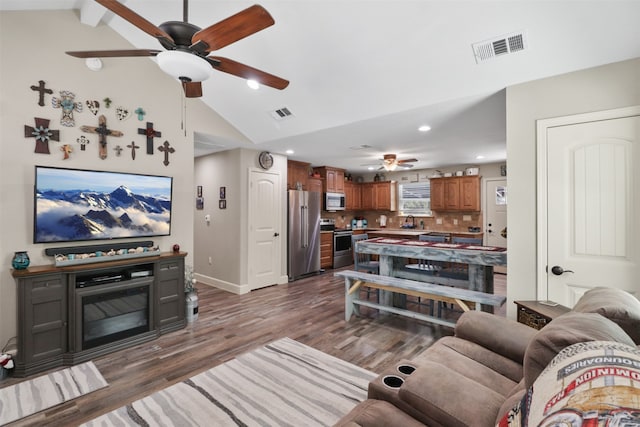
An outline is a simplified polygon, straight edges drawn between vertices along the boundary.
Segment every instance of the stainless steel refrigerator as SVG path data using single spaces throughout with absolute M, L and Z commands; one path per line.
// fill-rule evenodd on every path
M 308 274 L 318 272 L 320 268 L 320 231 L 321 193 L 296 190 L 288 190 L 288 277 L 290 282 Z

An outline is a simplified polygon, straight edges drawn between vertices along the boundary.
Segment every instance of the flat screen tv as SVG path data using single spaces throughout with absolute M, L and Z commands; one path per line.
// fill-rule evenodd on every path
M 34 243 L 64 242 L 134 238 L 170 235 L 171 217 L 172 177 L 125 173 L 35 166 L 34 204 Z

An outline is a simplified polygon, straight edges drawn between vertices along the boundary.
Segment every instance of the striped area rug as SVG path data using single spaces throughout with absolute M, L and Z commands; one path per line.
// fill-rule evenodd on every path
M 366 399 L 368 383 L 378 375 L 290 339 L 283 338 L 209 370 L 93 420 L 83 425 L 87 427 L 126 426 L 278 426 L 331 426 L 352 409 L 357 403 Z
M 0 426 L 63 403 L 107 386 L 106 381 L 92 362 L 89 362 L 58 371 L 0 389 Z

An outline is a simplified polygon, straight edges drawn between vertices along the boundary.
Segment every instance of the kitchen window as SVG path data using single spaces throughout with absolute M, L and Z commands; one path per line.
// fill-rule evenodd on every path
M 399 207 L 400 215 L 431 216 L 432 214 L 430 206 L 430 181 L 418 182 L 402 184 L 399 184 Z

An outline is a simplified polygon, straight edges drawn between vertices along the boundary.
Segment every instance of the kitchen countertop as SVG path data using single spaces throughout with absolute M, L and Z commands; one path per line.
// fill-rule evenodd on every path
M 370 235 L 387 236 L 398 236 L 415 237 L 421 235 L 427 234 L 430 232 L 426 230 L 414 229 L 379 229 L 375 230 L 371 229 L 372 230 L 367 230 Z

